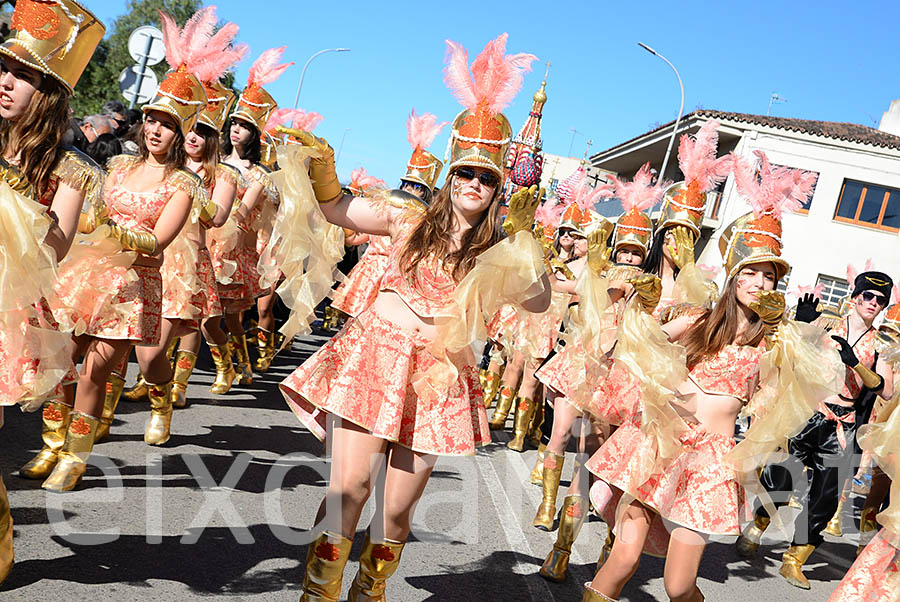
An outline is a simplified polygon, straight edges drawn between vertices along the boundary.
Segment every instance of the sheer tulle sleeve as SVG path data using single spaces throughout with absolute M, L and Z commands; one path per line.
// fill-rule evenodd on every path
M 878 522 L 895 535 L 900 536 L 900 412 L 894 411 L 885 421 L 861 426 L 857 435 L 857 441 L 862 449 L 872 454 L 879 466 L 892 480 L 890 495 L 890 505 L 883 511 L 877 515 Z
M 438 332 L 431 350 L 441 361 L 426 374 L 414 376 L 414 385 L 421 396 L 421 386 L 429 386 L 439 391 L 445 391 L 455 380 L 458 374 L 455 364 L 461 362 L 474 364 L 474 355 L 470 346 L 475 341 L 486 339 L 486 322 L 503 304 L 509 304 L 519 311 L 525 311 L 521 304 L 525 300 L 537 296 L 542 292 L 541 279 L 545 271 L 542 250 L 529 231 L 520 231 L 496 244 L 478 256 L 475 266 L 456 287 L 454 301 L 447 314 L 435 319 Z
M 63 378 L 70 365 L 70 335 L 57 330 L 47 323 L 39 307 L 54 296 L 54 287 L 57 277 L 55 252 L 44 241 L 51 224 L 42 205 L 12 190 L 6 182 L 0 180 L 0 284 L 0 389 L 0 405 L 23 404 L 23 408 L 32 410 L 39 406 L 43 397 L 50 393 Z
M 326 221 L 315 198 L 306 165 L 310 150 L 299 145 L 278 145 L 278 164 L 283 168 L 268 177 L 280 193 L 281 200 L 268 243 L 261 254 L 258 266 L 261 285 L 266 289 L 277 283 L 283 274 L 283 280 L 278 284 L 277 293 L 292 312 L 280 331 L 285 337 L 285 345 L 289 345 L 295 335 L 307 333 L 316 307 L 331 291 L 336 265 L 342 257 L 344 250 L 342 229 Z
M 695 263 L 691 262 L 681 269 L 675 281 L 673 292 L 675 303 L 683 303 L 706 308 L 712 307 L 719 296 L 718 288 L 714 281 L 705 276 L 697 267 Z

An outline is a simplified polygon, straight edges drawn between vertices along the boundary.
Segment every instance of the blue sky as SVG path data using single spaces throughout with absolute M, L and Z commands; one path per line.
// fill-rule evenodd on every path
M 343 180 L 358 165 L 393 184 L 403 172 L 411 151 L 406 140 L 405 120 L 412 107 L 450 122 L 461 108 L 441 81 L 446 38 L 463 43 L 473 58 L 490 38 L 509 32 L 508 52 L 531 52 L 540 58 L 518 97 L 506 112 L 515 130 L 524 122 L 548 60 L 552 61 L 543 120 L 544 149 L 550 153 L 567 155 L 576 128 L 573 155 L 581 156 L 588 138 L 593 140 L 592 152 L 605 149 L 676 117 L 680 98 L 676 77 L 664 62 L 636 46 L 640 40 L 666 56 L 678 68 L 685 85 L 685 112 L 698 108 L 765 114 L 773 91 L 789 101 L 772 107 L 772 115 L 859 123 L 875 127 L 892 99 L 900 98 L 900 48 L 895 27 L 900 17 L 900 3 L 891 0 L 848 3 L 834 0 L 779 2 L 568 2 L 468 2 L 464 3 L 335 1 L 313 3 L 294 0 L 221 0 L 218 15 L 241 26 L 240 40 L 251 45 L 250 57 L 237 67 L 237 81 L 244 83 L 252 60 L 268 47 L 286 45 L 286 58 L 298 63 L 267 88 L 282 106 L 292 106 L 303 63 L 318 49 L 345 46 L 352 52 L 322 54 L 307 69 L 299 106 L 322 113 L 326 118 L 316 131 L 338 149 L 344 136 L 338 168 Z M 101 19 L 109 23 L 126 8 L 126 0 L 85 0 Z M 430 149 L 442 158 L 448 140 L 446 127 Z

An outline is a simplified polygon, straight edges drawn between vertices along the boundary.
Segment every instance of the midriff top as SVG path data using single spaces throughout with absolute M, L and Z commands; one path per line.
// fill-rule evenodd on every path
M 731 396 L 747 404 L 758 386 L 759 362 L 765 350 L 764 342 L 758 346 L 736 345 L 728 345 L 715 355 L 702 360 L 689 370 L 689 377 L 704 393 Z
M 842 337 L 851 344 L 854 352 L 861 364 L 870 370 L 874 370 L 876 351 L 877 330 L 871 327 L 862 337 L 855 341 L 849 339 L 847 319 L 843 319 L 841 323 L 832 330 L 830 334 Z M 859 397 L 863 387 L 862 379 L 853 369 L 845 366 L 845 383 L 840 396 L 848 401 L 855 400 Z M 834 341 L 833 345 L 837 350 L 838 346 Z
M 413 227 L 411 223 L 401 235 L 392 240 L 388 266 L 381 283 L 380 290 L 394 291 L 416 313 L 422 317 L 429 318 L 447 314 L 448 310 L 454 299 L 454 295 L 457 284 L 449 273 L 444 271 L 442 262 L 431 256 L 420 260 L 415 269 L 415 277 L 402 271 L 399 264 L 400 257 Z

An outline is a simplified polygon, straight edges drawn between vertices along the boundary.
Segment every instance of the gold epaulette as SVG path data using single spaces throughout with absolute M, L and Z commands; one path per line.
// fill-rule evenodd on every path
M 640 275 L 643 273 L 640 266 L 620 264 L 615 264 L 606 270 L 604 275 L 609 282 L 620 281 L 627 281 Z
M 704 308 L 688 303 L 680 303 L 666 308 L 660 313 L 659 320 L 661 324 L 665 324 L 680 317 L 691 314 L 705 312 Z
M 267 167 L 261 164 L 254 164 L 248 172 L 247 179 L 262 184 L 264 191 L 269 197 L 271 199 L 276 199 L 280 194 L 274 181 L 270 176 L 271 172 Z
M 18 167 L 14 166 L 4 159 L 0 157 L 0 178 L 4 181 L 15 191 L 27 197 L 32 198 L 34 192 L 33 187 Z
M 833 330 L 835 328 L 843 321 L 843 316 L 835 309 L 829 306 L 821 305 L 818 307 L 821 312 L 820 316 L 811 323 L 827 331 Z
M 239 187 L 243 179 L 243 177 L 239 169 L 227 163 L 219 162 L 216 169 L 216 178 L 222 177 L 234 183 L 235 187 Z
M 102 189 L 105 178 L 105 171 L 92 158 L 76 149 L 64 147 L 62 155 L 53 171 L 60 181 L 75 189 L 83 190 L 85 194 L 85 200 L 94 205 L 102 201 L 101 197 Z
M 390 208 L 400 209 L 410 217 L 420 217 L 425 215 L 427 207 L 419 198 L 405 191 L 394 189 L 391 190 L 383 189 L 375 191 L 371 186 L 366 192 L 366 196 L 376 211 L 382 212 Z

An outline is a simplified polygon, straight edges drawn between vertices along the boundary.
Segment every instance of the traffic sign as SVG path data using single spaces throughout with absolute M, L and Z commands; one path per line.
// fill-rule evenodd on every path
M 141 77 L 139 65 L 132 65 L 124 69 L 121 73 L 118 80 L 120 89 L 125 99 L 134 104 L 142 104 L 147 102 L 153 98 L 158 86 L 158 80 L 156 74 L 150 69 L 145 69 Z
M 145 25 L 139 27 L 133 31 L 128 40 L 128 49 L 131 56 L 138 64 L 146 56 L 146 65 L 156 65 L 165 58 L 165 48 L 163 42 L 162 32 L 154 26 Z

